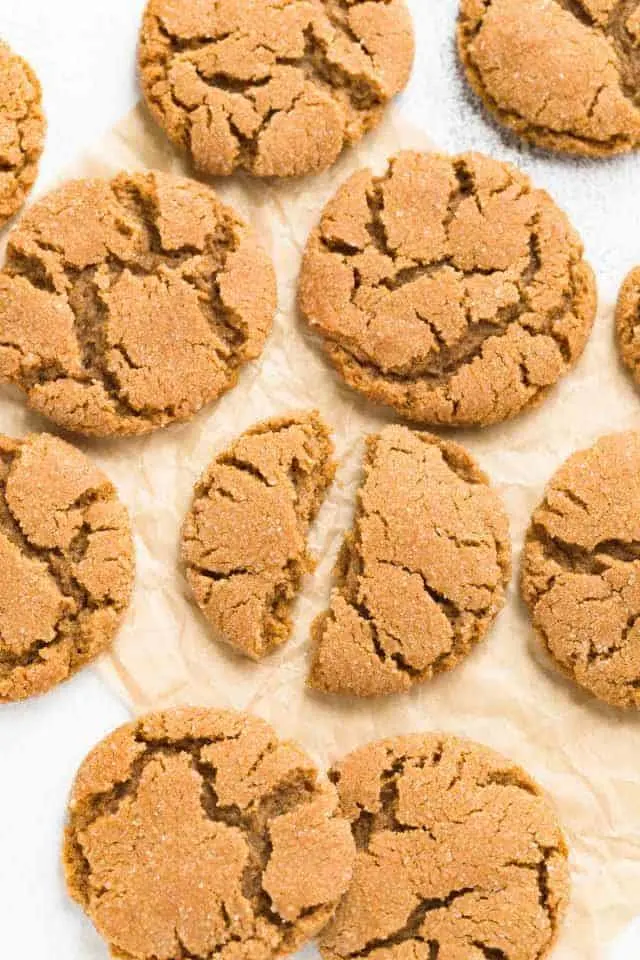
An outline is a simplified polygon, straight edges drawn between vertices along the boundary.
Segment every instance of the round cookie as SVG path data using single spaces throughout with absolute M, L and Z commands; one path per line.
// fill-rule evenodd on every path
M 246 714 L 200 709 L 182 709 L 150 715 L 110 733 L 88 756 L 79 770 L 71 796 L 64 848 L 66 880 L 70 894 L 87 913 L 115 956 L 147 960 L 204 959 L 216 956 L 228 960 L 267 960 L 294 952 L 324 926 L 351 880 L 354 846 L 348 822 L 337 814 L 338 800 L 334 787 L 322 778 L 299 745 L 278 740 L 271 726 Z
M 539 638 L 565 674 L 603 701 L 619 707 L 640 708 L 640 433 L 629 432 L 602 437 L 593 447 L 573 454 L 552 477 L 540 506 L 535 510 L 526 540 L 522 568 L 522 591 Z
M 317 619 L 312 629 L 315 647 L 309 685 L 326 693 L 372 696 L 399 692 L 457 665 L 485 635 L 504 603 L 511 570 L 511 552 L 507 517 L 503 505 L 482 471 L 462 447 L 429 434 L 394 426 L 368 438 L 362 487 L 359 491 L 353 530 L 346 537 L 337 565 L 337 581 L 328 611 Z
M 134 574 L 133 546 L 128 516 L 109 480 L 84 454 L 65 442 L 46 434 L 37 434 L 20 441 L 0 436 L 0 651 L 0 702 L 19 700 L 47 691 L 102 653 L 111 644 L 130 598 Z
M 39 161 L 42 153 L 46 128 L 46 124 L 42 109 L 42 93 L 39 81 L 28 63 L 12 52 L 8 45 L 0 40 L 0 227 L 21 208 L 36 179 Z
M 576 232 L 546 192 L 534 189 L 528 178 L 514 167 L 477 153 L 458 156 L 404 152 L 391 160 L 385 173 L 377 177 L 368 169 L 355 173 L 330 201 L 307 244 L 299 284 L 299 306 L 313 328 L 321 334 L 328 355 L 347 383 L 373 400 L 390 405 L 407 418 L 433 424 L 482 425 L 502 421 L 537 403 L 578 360 L 590 333 L 596 309 L 595 281 Z
M 631 271 L 625 279 L 620 291 L 616 312 L 616 329 L 618 346 L 622 360 L 632 374 L 636 383 L 640 384 L 640 266 Z
M 196 487 L 193 504 L 183 526 L 182 555 L 189 584 L 197 602 L 209 622 L 216 637 L 255 660 L 264 656 L 289 639 L 292 627 L 290 611 L 305 574 L 313 569 L 315 563 L 307 548 L 307 534 L 334 476 L 333 447 L 328 429 L 316 411 L 295 413 L 260 423 L 244 433 L 228 449 L 216 457 Z
M 142 90 L 152 115 L 176 145 L 187 151 L 196 167 L 212 175 L 228 175 L 240 168 L 260 177 L 289 177 L 318 172 L 332 165 L 345 147 L 358 140 L 378 123 L 388 101 L 407 84 L 413 61 L 414 41 L 411 19 L 404 0 L 225 0 L 217 4 L 208 0 L 148 0 L 140 36 L 139 67 Z
M 67 429 L 91 435 L 140 434 L 189 417 L 234 385 L 241 365 L 260 354 L 271 325 L 276 301 L 274 269 L 251 231 L 209 188 L 187 179 L 153 172 L 117 175 L 113 180 L 72 181 L 31 207 L 9 238 L 6 265 L 0 276 L 0 378 L 19 385 L 33 408 Z
M 585 156 L 607 156 L 637 148 L 640 143 L 640 6 L 634 2 L 620 3 L 614 0 L 461 0 L 458 30 L 458 49 L 469 83 L 498 122 L 534 144 L 547 149 Z
M 369 743 L 336 765 L 329 777 L 337 784 L 343 813 L 350 818 L 357 849 L 353 882 L 321 938 L 320 947 L 325 960 L 370 956 L 376 960 L 403 960 L 420 957 L 442 960 L 541 960 L 551 952 L 563 919 L 570 889 L 566 844 L 553 807 L 537 785 L 521 768 L 484 746 L 450 736 L 422 734 Z

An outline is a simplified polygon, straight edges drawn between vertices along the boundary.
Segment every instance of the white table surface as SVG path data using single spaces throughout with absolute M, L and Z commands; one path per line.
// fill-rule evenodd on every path
M 0 960 L 106 960 L 108 953 L 91 926 L 65 896 L 59 861 L 59 848 L 66 796 L 75 770 L 90 747 L 108 731 L 128 718 L 127 709 L 90 669 L 42 699 L 0 708 Z M 60 176 L 66 166 L 132 107 L 137 98 L 135 71 L 136 34 L 144 0 L 0 0 L 0 35 L 33 64 L 43 84 L 49 127 L 38 190 Z M 415 124 L 423 123 L 435 143 L 447 150 L 484 149 L 520 163 L 561 200 L 582 232 L 593 265 L 611 266 L 613 257 L 620 277 L 628 267 L 640 261 L 640 157 L 631 158 L 598 167 L 591 164 L 573 171 L 564 160 L 520 153 L 516 145 L 505 143 L 466 99 L 453 63 L 452 37 L 456 3 L 452 0 L 408 0 L 416 20 L 419 48 L 415 72 L 401 107 Z M 636 960 L 640 954 L 640 918 L 611 949 L 602 946 L 602 960 Z M 613 279 L 600 288 L 608 297 L 615 294 Z

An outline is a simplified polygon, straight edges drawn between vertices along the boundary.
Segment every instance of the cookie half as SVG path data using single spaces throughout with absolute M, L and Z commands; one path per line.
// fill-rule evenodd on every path
M 471 457 L 457 444 L 401 427 L 390 427 L 367 441 L 363 484 L 359 492 L 353 530 L 345 539 L 336 570 L 338 580 L 328 611 L 316 620 L 313 630 L 315 649 L 309 684 L 322 692 L 371 696 L 402 691 L 456 665 L 483 638 L 502 606 L 511 570 L 511 554 L 507 517 L 499 498 Z
M 18 700 L 47 691 L 102 653 L 111 644 L 131 595 L 134 572 L 133 547 L 128 515 L 107 477 L 83 454 L 69 444 L 47 434 L 37 434 L 20 441 L 0 436 L 0 673 L 0 702 Z
M 64 847 L 64 861 L 68 891 L 89 916 L 115 957 L 143 960 L 171 960 L 187 956 L 196 960 L 217 956 L 238 960 L 267 960 L 294 952 L 324 926 L 351 879 L 354 846 L 348 822 L 339 815 L 337 794 L 297 744 L 278 740 L 271 726 L 249 715 L 211 710 L 185 709 L 150 715 L 113 732 L 90 753 L 79 770 L 70 800 Z
M 360 139 L 364 133 L 377 125 L 389 100 L 407 84 L 414 56 L 414 40 L 411 19 L 404 0 L 238 0 L 217 4 L 204 0 L 148 0 L 140 36 L 139 69 L 143 93 L 153 116 L 177 146 L 187 151 L 196 167 L 212 175 L 227 175 L 240 168 L 260 177 L 289 177 L 317 172 L 333 165 L 344 148 Z
M 12 51 L 7 44 L 0 40 L 0 227 L 14 215 L 22 206 L 35 181 L 44 143 L 46 124 L 42 108 L 42 91 L 37 77 L 28 63 Z
M 274 270 L 251 229 L 207 187 L 186 179 L 152 172 L 120 175 L 111 180 L 82 180 L 68 183 L 33 206 L 10 236 L 5 267 L 0 279 L 0 377 L 21 387 L 33 408 L 69 430 L 92 435 L 142 434 L 174 421 L 188 419 L 235 384 L 241 366 L 260 354 L 272 322 L 276 299 Z
M 569 888 L 566 844 L 555 811 L 536 783 L 520 767 L 484 746 L 447 735 L 403 736 L 369 744 L 340 761 L 329 774 L 338 787 L 342 811 L 351 820 L 357 851 L 353 882 L 319 942 L 324 959 L 335 960 L 371 956 L 379 960 L 402 960 L 416 956 L 479 960 L 489 957 L 540 960 L 552 950 L 564 916 Z
M 640 266 L 631 271 L 625 279 L 620 291 L 616 312 L 616 329 L 619 352 L 624 363 L 631 372 L 636 383 L 640 384 Z
M 477 153 L 454 157 L 406 152 L 391 160 L 385 173 L 377 177 L 369 170 L 358 171 L 341 187 L 326 208 L 306 247 L 299 285 L 299 302 L 303 314 L 322 338 L 329 357 L 347 383 L 375 401 L 390 405 L 407 418 L 433 424 L 484 425 L 507 419 L 539 402 L 554 384 L 576 364 L 590 334 L 597 306 L 594 273 L 584 260 L 581 239 L 547 193 L 534 188 L 527 177 L 514 167 Z
M 547 149 L 586 156 L 606 156 L 627 151 L 640 146 L 640 12 L 636 3 L 619 3 L 614 0 L 474 0 L 461 0 L 458 30 L 458 49 L 469 83 L 497 121 L 534 144 Z
M 630 432 L 602 437 L 594 446 L 571 456 L 552 477 L 540 506 L 534 512 L 526 540 L 521 577 L 523 597 L 529 607 L 536 632 L 563 672 L 600 699 L 619 707 L 640 707 L 640 433 Z
M 334 475 L 333 447 L 328 430 L 317 412 L 301 412 L 263 422 L 244 433 L 230 448 L 216 457 L 196 487 L 194 501 L 183 528 L 182 553 L 189 584 L 197 602 L 212 627 L 215 637 L 256 660 L 288 640 L 292 628 L 290 609 L 305 574 L 315 566 L 306 544 L 308 530 L 320 507 Z

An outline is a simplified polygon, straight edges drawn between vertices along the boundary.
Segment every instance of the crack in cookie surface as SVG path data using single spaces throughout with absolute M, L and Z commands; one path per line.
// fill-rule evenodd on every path
M 640 4 L 634 0 L 461 0 L 458 34 L 459 52 L 470 84 L 496 119 L 518 134 L 545 148 L 578 154 L 604 156 L 635 149 L 640 141 Z
M 527 178 L 514 168 L 476 153 L 457 157 L 404 153 L 391 160 L 386 173 L 377 178 L 367 169 L 352 176 L 325 208 L 322 219 L 307 243 L 299 284 L 299 306 L 313 328 L 321 334 L 328 355 L 346 382 L 376 401 L 390 405 L 409 418 L 424 422 L 461 425 L 494 423 L 510 417 L 541 400 L 553 384 L 576 363 L 589 336 L 595 313 L 595 283 L 591 269 L 583 259 L 582 244 L 566 218 L 545 192 L 534 189 Z
M 17 442 L 0 436 L 0 546 L 2 581 L 0 588 L 0 701 L 15 700 L 42 693 L 78 670 L 110 645 L 129 600 L 133 581 L 133 548 L 128 516 L 109 480 L 82 454 L 68 444 L 42 433 Z
M 275 279 L 271 263 L 259 247 L 251 230 L 204 185 L 164 174 L 120 174 L 111 181 L 92 180 L 71 182 L 36 204 L 10 236 L 6 264 L 0 279 L 0 376 L 24 389 L 32 406 L 70 430 L 96 435 L 144 433 L 175 420 L 186 419 L 234 385 L 241 365 L 260 354 L 275 311 Z M 248 288 L 245 277 L 249 271 L 253 282 Z
M 45 135 L 46 124 L 42 109 L 42 93 L 39 81 L 28 63 L 12 52 L 8 45 L 0 40 L 0 227 L 12 217 L 22 206 L 36 178 Z
M 337 566 L 337 581 L 328 611 L 316 620 L 313 630 L 315 649 L 309 684 L 323 692 L 369 696 L 399 692 L 455 666 L 482 639 L 501 608 L 510 574 L 510 548 L 507 517 L 498 497 L 472 459 L 458 445 L 400 427 L 391 427 L 368 439 L 363 484 L 359 492 L 353 530 L 346 537 Z
M 538 635 L 563 672 L 600 699 L 620 707 L 640 707 L 640 527 L 637 514 L 640 509 L 640 435 L 632 432 L 604 437 L 592 447 L 571 456 L 551 480 L 542 503 L 534 513 L 526 541 L 522 570 L 522 591 Z
M 513 960 L 539 960 L 551 951 L 563 918 L 568 897 L 567 848 L 552 805 L 525 772 L 491 750 L 471 742 L 443 735 L 414 735 L 368 744 L 337 764 L 329 774 L 338 789 L 343 813 L 350 818 L 358 851 L 352 884 L 321 939 L 320 948 L 326 960 L 372 957 L 382 960 L 419 956 L 481 960 L 483 956 Z
M 243 434 L 229 449 L 218 455 L 196 487 L 193 504 L 183 526 L 182 553 L 189 584 L 196 600 L 211 625 L 216 637 L 256 660 L 288 640 L 292 627 L 290 611 L 305 574 L 313 569 L 314 563 L 305 540 L 334 475 L 333 448 L 327 427 L 316 412 L 302 412 L 263 422 Z
M 377 124 L 386 103 L 407 84 L 413 59 L 414 41 L 410 15 L 403 0 L 263 0 L 212 4 L 189 0 L 179 8 L 168 0 L 150 0 L 145 12 L 141 34 L 139 60 L 142 88 L 152 113 L 174 143 L 188 151 L 196 166 L 214 175 L 228 175 L 239 167 L 259 176 L 296 176 L 330 167 L 345 146 L 352 143 Z
M 261 960 L 293 952 L 323 926 L 350 880 L 354 849 L 348 823 L 337 814 L 337 796 L 333 786 L 319 779 L 316 769 L 296 743 L 278 741 L 270 726 L 248 715 L 202 710 L 179 710 L 149 716 L 113 732 L 89 755 L 78 774 L 70 802 L 64 857 L 69 892 L 87 912 L 115 955 L 126 960 L 208 960 L 213 956 Z

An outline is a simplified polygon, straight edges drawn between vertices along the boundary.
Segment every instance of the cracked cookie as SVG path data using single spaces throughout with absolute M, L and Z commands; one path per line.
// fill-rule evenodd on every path
M 131 960 L 205 960 L 214 956 L 229 960 L 267 960 L 294 952 L 325 925 L 351 879 L 354 848 L 348 822 L 337 813 L 338 795 L 296 743 L 279 741 L 270 725 L 246 714 L 200 709 L 183 709 L 149 715 L 110 734 L 90 753 L 79 770 L 71 796 L 64 845 L 64 862 L 68 889 L 107 942 L 114 957 Z
M 306 544 L 307 534 L 334 476 L 333 447 L 328 430 L 317 412 L 300 412 L 262 422 L 241 435 L 230 448 L 216 457 L 195 489 L 194 501 L 183 528 L 182 555 L 192 593 L 218 638 L 255 660 L 264 656 L 288 639 L 292 628 L 290 610 L 305 575 L 315 566 Z
M 569 891 L 568 852 L 554 808 L 535 782 L 518 766 L 484 746 L 447 735 L 409 735 L 366 745 L 337 764 L 329 775 L 338 788 L 343 813 L 350 818 L 357 849 L 353 881 L 319 943 L 325 960 L 371 957 L 377 960 L 407 960 L 418 957 L 446 960 L 542 960 L 552 949 L 564 916 Z
M 299 306 L 313 328 L 320 333 L 330 359 L 347 383 L 373 400 L 390 405 L 408 419 L 436 424 L 483 425 L 502 421 L 535 404 L 578 361 L 590 333 L 596 309 L 595 281 L 576 232 L 546 192 L 533 188 L 528 178 L 514 167 L 476 153 L 457 156 L 404 152 L 391 160 L 385 173 L 377 178 L 367 169 L 355 173 L 330 201 L 307 244 L 299 284 Z
M 272 322 L 276 301 L 274 269 L 251 231 L 209 188 L 187 179 L 153 172 L 119 175 L 111 180 L 71 181 L 33 206 L 10 236 L 5 267 L 0 276 L 0 378 L 19 385 L 33 408 L 67 429 L 94 436 L 140 434 L 189 417 L 234 385 L 241 365 L 260 354 Z
M 326 693 L 372 696 L 399 692 L 457 665 L 484 636 L 503 605 L 512 565 L 507 516 L 498 496 L 471 457 L 460 445 L 402 427 L 387 427 L 381 434 L 368 437 L 363 484 L 359 491 L 353 530 L 345 539 L 336 569 L 338 581 L 328 610 L 313 625 L 314 654 L 309 685 Z
M 640 385 L 640 266 L 629 273 L 625 279 L 620 291 L 616 312 L 616 327 L 618 347 L 622 360 L 633 376 L 636 383 Z
M 21 208 L 36 179 L 45 136 L 46 124 L 42 109 L 42 93 L 39 81 L 28 63 L 12 52 L 8 45 L 0 40 L 0 227 Z
M 530 610 L 536 633 L 563 672 L 600 699 L 618 707 L 640 708 L 640 433 L 630 432 L 602 437 L 594 446 L 571 456 L 552 477 L 540 506 L 535 510 L 525 543 L 521 579 L 523 596 Z
M 0 436 L 0 651 L 0 702 L 19 700 L 41 693 L 60 683 L 109 647 L 131 596 L 134 572 L 133 547 L 128 516 L 109 480 L 84 454 L 65 442 L 46 434 L 37 434 L 20 441 Z
M 469 83 L 496 120 L 533 144 L 550 150 L 588 156 L 605 156 L 628 151 L 640 146 L 640 0 L 461 0 L 458 30 L 458 49 Z
M 187 151 L 196 167 L 212 175 L 227 175 L 240 168 L 260 177 L 291 177 L 317 172 L 332 165 L 346 146 L 354 143 L 379 122 L 387 102 L 407 85 L 415 51 L 411 19 L 404 0 L 224 0 L 218 4 L 207 0 L 150 0 L 145 11 L 140 39 L 139 67 L 142 89 L 150 111 L 175 145 Z

